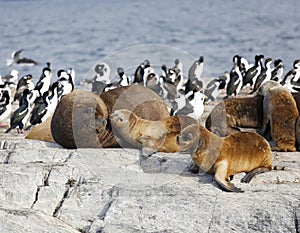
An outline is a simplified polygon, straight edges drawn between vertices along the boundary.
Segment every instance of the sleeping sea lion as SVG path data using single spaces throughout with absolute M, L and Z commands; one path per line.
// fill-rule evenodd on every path
M 151 120 L 160 120 L 169 117 L 170 115 L 166 106 L 161 97 L 151 90 L 145 87 L 138 84 L 133 84 L 133 85 L 121 87 L 102 93 L 100 97 L 106 105 L 108 110 L 108 115 L 119 109 L 127 109 L 134 112 L 138 116 L 144 119 Z
M 139 117 L 131 111 L 126 109 L 115 110 L 117 111 L 110 115 L 110 119 L 114 134 L 119 138 L 119 144 L 125 147 L 129 147 L 141 149 L 143 156 L 148 156 L 158 151 L 161 152 L 169 152 L 171 153 L 180 151 L 176 142 L 176 138 L 182 129 L 191 124 L 195 124 L 197 121 L 191 117 L 185 116 L 171 116 L 165 119 L 158 121 L 154 121 L 143 119 Z
M 62 97 L 53 115 L 51 123 L 51 132 L 54 139 L 57 143 L 67 148 L 90 148 L 113 147 L 119 147 L 111 131 L 106 127 L 108 115 L 107 107 L 100 97 L 93 93 L 88 91 L 79 90 L 75 90 L 72 92 Z

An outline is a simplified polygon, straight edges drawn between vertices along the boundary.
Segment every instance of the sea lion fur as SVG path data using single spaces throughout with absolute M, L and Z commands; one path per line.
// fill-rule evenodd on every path
M 261 132 L 264 136 L 268 125 L 270 122 L 270 128 L 272 140 L 275 142 L 276 146 L 272 147 L 272 150 L 277 151 L 292 152 L 296 151 L 296 122 L 299 114 L 296 102 L 289 90 L 281 85 L 274 81 L 268 81 L 259 88 L 259 94 L 264 95 L 263 106 L 263 118 Z
M 237 173 L 245 172 L 247 173 L 241 181 L 248 183 L 257 174 L 272 170 L 272 157 L 270 145 L 268 143 L 261 135 L 253 132 L 240 132 L 224 137 L 220 137 L 214 134 L 201 125 L 190 125 L 182 130 L 177 139 L 180 150 L 190 153 L 191 157 L 195 164 L 199 166 L 201 170 L 214 175 L 215 180 L 223 190 L 233 192 L 242 192 L 242 190 L 236 187 L 230 182 L 230 178 Z
M 121 109 L 116 111 L 110 115 L 110 119 L 114 134 L 119 138 L 119 144 L 124 145 L 122 146 L 137 148 L 142 150 L 142 156 L 148 156 L 158 151 L 171 153 L 180 151 L 176 141 L 177 137 L 182 128 L 186 127 L 188 125 L 196 123 L 196 120 L 190 117 L 186 116 L 171 116 L 165 119 L 158 121 L 153 121 L 140 118 L 134 113 L 127 109 Z

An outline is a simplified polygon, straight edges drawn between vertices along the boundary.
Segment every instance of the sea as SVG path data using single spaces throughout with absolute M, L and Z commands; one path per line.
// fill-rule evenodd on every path
M 275 0 L 269 1 L 253 0 L 249 1 L 235 0 L 151 0 L 147 1 L 133 0 L 0 0 L 0 72 L 2 76 L 9 74 L 12 69 L 17 69 L 21 75 L 32 74 L 37 81 L 46 62 L 50 62 L 55 82 L 57 70 L 71 68 L 76 70 L 76 84 L 87 78 L 93 78 L 95 65 L 102 62 L 108 63 L 111 67 L 111 76 L 113 80 L 117 76 L 117 67 L 122 67 L 129 75 L 133 74 L 135 68 L 147 58 L 153 65 L 157 73 L 161 72 L 160 68 L 162 64 L 172 67 L 176 58 L 182 60 L 184 73 L 187 73 L 193 61 L 203 55 L 206 75 L 212 78 L 221 75 L 232 68 L 232 57 L 237 54 L 245 57 L 253 64 L 255 54 L 261 54 L 276 59 L 281 58 L 284 64 L 286 73 L 292 68 L 293 61 L 300 58 L 300 2 L 296 0 Z M 30 58 L 40 62 L 37 66 L 28 67 L 16 65 L 6 66 L 6 60 L 11 57 L 12 52 L 20 49 L 24 49 L 20 56 Z

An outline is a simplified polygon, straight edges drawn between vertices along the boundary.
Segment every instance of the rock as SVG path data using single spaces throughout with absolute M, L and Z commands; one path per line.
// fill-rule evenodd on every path
M 0 207 L 0 225 L 1 232 L 7 232 L 11 233 L 24 232 L 28 233 L 45 232 L 68 233 L 78 233 L 78 231 L 67 224 L 63 222 L 40 211 L 36 211 L 31 209 L 17 208 L 12 209 Z
M 60 232 L 64 233 L 79 232 L 91 233 L 100 232 L 112 233 L 125 232 L 217 232 L 299 232 L 300 212 L 300 152 L 273 152 L 273 165 L 285 168 L 257 175 L 249 184 L 239 182 L 244 174 L 237 174 L 232 181 L 236 186 L 243 189 L 245 193 L 229 193 L 221 191 L 214 180 L 213 176 L 204 173 L 192 174 L 188 171 L 192 161 L 188 154 L 180 153 L 157 153 L 146 159 L 141 157 L 139 151 L 134 149 L 112 148 L 88 148 L 66 149 L 55 143 L 33 140 L 25 140 L 24 136 L 15 134 L 0 134 L 0 232 L 18 233 L 23 232 Z

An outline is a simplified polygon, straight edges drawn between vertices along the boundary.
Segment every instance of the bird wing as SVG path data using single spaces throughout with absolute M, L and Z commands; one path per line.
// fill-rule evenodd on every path
M 29 109 L 24 105 L 23 105 L 19 108 L 12 114 L 11 119 L 11 127 L 14 128 L 18 125 L 29 112 Z
M 265 71 L 264 73 L 262 73 L 257 77 L 254 87 L 253 92 L 255 92 L 260 86 L 265 79 L 267 75 L 266 75 Z
M 188 77 L 190 79 L 195 79 L 195 71 L 197 66 L 196 62 L 198 61 L 195 61 L 192 65 L 189 70 Z
M 37 83 L 34 89 L 40 91 L 42 88 L 44 83 L 43 80 L 40 79 Z
M 238 84 L 237 86 L 239 79 L 239 78 L 238 74 L 234 73 L 230 75 L 232 76 L 231 77 L 229 82 L 227 86 L 227 94 L 228 96 L 232 94 L 236 91 Z
M 35 124 L 41 123 L 41 120 L 43 116 L 47 113 L 47 105 L 44 103 L 38 103 L 40 104 L 36 104 L 32 111 L 32 116 L 31 114 L 30 123 L 33 125 L 37 125 Z
M 36 65 L 39 63 L 29 58 L 21 58 L 23 59 L 19 59 L 17 62 L 17 64 L 24 64 L 27 65 L 25 64 L 30 65 L 28 64 Z
M 4 104 L 1 104 L 0 107 L 0 115 L 1 115 L 7 110 L 7 106 L 4 102 Z
M 20 50 L 13 52 L 11 57 L 13 58 L 11 59 L 18 60 L 19 59 L 20 53 L 25 49 L 20 49 Z
M 256 67 L 253 67 L 249 69 L 246 73 L 243 80 L 244 85 L 250 82 L 251 82 L 251 81 L 256 74 L 257 74 L 258 70 L 257 71 Z
M 194 112 L 194 108 L 192 104 L 187 100 L 185 105 L 181 110 L 180 108 L 177 112 L 177 115 L 187 115 Z

